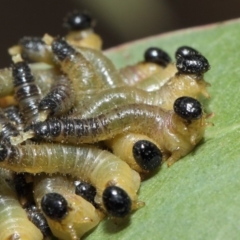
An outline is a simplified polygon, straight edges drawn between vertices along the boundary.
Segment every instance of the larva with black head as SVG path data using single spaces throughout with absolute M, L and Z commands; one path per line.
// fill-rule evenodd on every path
M 55 236 L 61 239 L 68 239 L 72 240 L 76 239 L 80 239 L 82 235 L 93 228 L 98 224 L 101 219 L 99 212 L 95 209 L 93 205 L 81 197 L 75 194 L 75 186 L 72 180 L 60 175 L 47 176 L 46 174 L 42 174 L 34 178 L 34 195 L 36 202 L 38 206 L 43 212 L 46 217 L 47 221 L 52 232 Z
M 68 43 L 72 45 L 71 46 L 93 48 L 91 49 L 101 50 L 102 46 L 102 40 L 100 36 L 95 33 L 93 29 L 94 25 L 94 21 L 90 15 L 86 12 L 72 11 L 74 12 L 69 13 L 64 19 L 63 23 L 63 27 L 67 29 L 68 31 L 67 35 L 65 37 Z
M 178 59 L 186 56 L 201 55 L 203 55 L 199 52 L 197 52 L 199 51 L 189 46 L 182 46 L 178 48 L 175 53 L 175 58 Z
M 51 65 L 55 65 L 53 57 L 50 46 L 49 46 L 43 41 L 41 37 L 39 37 L 27 36 L 20 39 L 18 45 L 12 47 L 8 50 L 10 55 L 14 56 L 18 54 L 20 54 L 25 61 L 32 62 L 44 62 Z
M 171 155 L 168 160 L 169 164 L 174 162 L 189 153 L 202 138 L 206 127 L 205 118 L 201 105 L 196 99 L 189 97 L 180 97 L 175 101 L 173 106 L 174 110 L 165 111 L 157 106 L 154 106 L 142 104 L 131 104 L 114 109 L 105 114 L 100 115 L 94 118 L 84 119 L 71 118 L 59 119 L 54 119 L 32 125 L 27 134 L 48 140 L 48 141 L 65 142 L 76 144 L 81 143 L 92 143 L 109 139 L 119 134 L 131 132 L 143 134 L 151 138 L 157 143 L 163 154 L 167 154 Z M 181 113 L 182 111 L 185 115 Z
M 30 123 L 38 120 L 38 105 L 41 98 L 41 91 L 39 87 L 37 85 L 31 72 L 31 70 L 26 62 L 22 61 L 15 63 L 12 66 L 12 74 L 13 78 L 14 90 L 15 91 L 14 96 L 19 105 L 19 108 L 22 113 L 24 117 L 25 122 L 26 122 Z
M 72 86 L 72 84 L 67 77 L 63 75 L 54 83 L 50 91 L 39 103 L 39 112 L 41 120 L 44 120 L 50 115 L 58 116 L 66 113 L 73 107 L 75 100 L 75 92 Z
M 126 134 L 121 134 L 109 140 L 105 141 L 106 145 L 111 149 L 114 154 L 124 161 L 134 170 L 140 173 L 144 173 L 156 170 L 160 167 L 163 161 L 164 157 L 161 151 L 155 142 L 150 138 L 141 134 L 137 134 L 130 133 Z
M 119 70 L 121 76 L 126 85 L 133 85 L 137 84 L 141 82 L 145 79 L 152 76 L 154 74 L 160 73 L 158 74 L 160 74 L 165 72 L 165 68 L 170 64 L 171 60 L 170 56 L 164 51 L 162 49 L 155 47 L 149 47 L 144 53 L 144 61 L 138 63 L 133 65 L 124 67 Z M 171 77 L 172 75 L 168 76 Z
M 30 240 L 34 239 L 38 240 L 42 240 L 43 236 L 40 231 L 33 223 L 29 221 L 26 213 L 18 201 L 16 194 L 12 188 L 6 183 L 4 179 L 0 178 L 0 190 L 1 194 L 0 209 L 0 239 L 4 240 L 15 239 L 23 239 Z
M 0 166 L 18 172 L 41 173 L 39 172 L 52 173 L 58 172 L 64 174 L 71 174 L 72 177 L 80 178 L 80 180 L 88 182 L 96 188 L 97 193 L 95 198 L 95 202 L 108 213 L 109 208 L 106 208 L 103 202 L 103 193 L 113 186 L 119 188 L 124 197 L 127 194 L 126 205 L 131 206 L 131 210 L 138 208 L 141 204 L 137 198 L 137 192 L 140 186 L 140 177 L 138 173 L 133 170 L 123 161 L 114 155 L 107 151 L 101 150 L 93 146 L 75 146 L 59 144 L 47 144 L 43 143 L 39 145 L 28 144 L 15 146 L 1 145 L 0 158 Z M 113 210 L 111 208 L 111 216 L 124 217 L 130 213 L 130 211 L 122 212 L 122 206 L 119 208 L 115 207 L 116 214 L 113 214 Z
M 72 82 L 74 89 L 78 89 L 78 92 L 80 96 L 80 99 L 88 93 L 91 93 L 91 91 L 96 90 L 102 88 L 102 82 L 91 63 L 88 61 L 86 59 L 81 53 L 77 51 L 71 46 L 62 38 L 57 38 L 51 43 L 53 53 L 57 59 L 60 65 L 61 69 L 67 76 Z
M 209 96 L 207 89 L 209 85 L 203 78 L 203 74 L 209 69 L 209 64 L 206 58 L 202 56 L 191 56 L 186 59 L 184 57 L 177 61 L 177 67 L 180 71 L 171 78 L 159 89 L 155 91 L 149 92 L 133 87 L 122 87 L 104 90 L 89 99 L 84 100 L 75 105 L 75 113 L 72 113 L 73 117 L 78 114 L 83 118 L 97 116 L 98 114 L 105 113 L 119 106 L 136 103 L 154 105 L 161 107 L 168 110 L 172 109 L 173 103 L 178 97 L 187 96 L 199 99 L 202 95 L 208 98 Z

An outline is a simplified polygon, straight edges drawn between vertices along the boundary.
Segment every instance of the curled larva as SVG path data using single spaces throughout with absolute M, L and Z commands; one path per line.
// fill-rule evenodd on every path
M 75 194 L 75 187 L 73 182 L 66 177 L 58 175 L 48 176 L 44 174 L 39 176 L 35 176 L 34 181 L 34 196 L 37 204 L 39 208 L 41 208 L 46 218 L 50 228 L 53 234 L 60 239 L 71 240 L 80 239 L 83 234 L 87 232 L 93 228 L 100 222 L 101 218 L 98 212 L 91 203 L 85 200 L 81 197 Z M 62 201 L 62 203 L 58 202 Z
M 92 90 L 96 90 L 102 88 L 102 82 L 97 73 L 92 65 L 81 53 L 77 51 L 71 46 L 63 39 L 59 38 L 53 40 L 51 45 L 53 53 L 56 57 L 59 62 L 61 69 L 67 76 L 72 82 L 74 89 L 77 89 L 78 93 L 84 95 Z M 80 96 L 81 99 L 84 96 Z
M 67 77 L 63 75 L 56 81 L 54 83 L 50 91 L 39 103 L 39 113 L 41 117 L 40 117 L 42 121 L 46 119 L 49 115 L 53 115 L 57 116 L 63 114 L 67 112 L 73 107 L 75 99 L 75 92 L 72 86 L 72 84 Z
M 188 96 L 193 97 L 198 99 L 202 96 L 209 97 L 207 90 L 208 83 L 204 81 L 203 77 L 203 73 L 208 70 L 209 65 L 207 60 L 202 56 L 192 56 L 188 59 L 183 58 L 177 61 L 178 66 L 180 72 L 168 80 L 160 89 L 155 91 L 149 92 L 133 87 L 122 87 L 104 90 L 94 96 L 90 99 L 83 100 L 79 102 L 75 106 L 75 111 L 83 118 L 96 116 L 96 115 L 107 112 L 115 107 L 127 104 L 139 103 L 159 106 L 163 108 L 168 110 L 172 109 L 173 104 L 175 100 L 179 97 L 184 96 Z M 179 63 L 183 61 L 182 65 Z M 75 114 L 73 112 L 73 117 Z M 190 74 L 187 72 L 191 72 Z
M 114 109 L 105 114 L 102 114 L 95 118 L 81 119 L 72 118 L 54 119 L 37 123 L 31 126 L 26 134 L 42 138 L 50 141 L 75 143 L 91 143 L 109 139 L 119 134 L 130 132 L 143 134 L 153 139 L 158 145 L 163 154 L 167 153 L 171 155 L 167 162 L 170 164 L 176 161 L 190 152 L 194 147 L 202 138 L 206 127 L 204 114 L 201 105 L 196 99 L 189 97 L 180 97 L 173 104 L 174 111 L 171 110 L 167 111 L 155 106 L 140 104 L 131 104 Z
M 15 240 L 20 239 L 32 240 L 33 239 L 40 240 L 44 239 L 40 231 L 34 224 L 29 221 L 26 213 L 18 201 L 15 193 L 7 184 L 4 179 L 0 178 L 0 230 L 1 228 L 0 235 L 0 240 L 7 240 L 11 239 Z
M 59 172 L 65 174 L 71 174 L 71 176 L 80 178 L 82 180 L 90 183 L 97 189 L 97 194 L 94 201 L 107 211 L 109 213 L 114 216 L 123 217 L 130 213 L 131 209 L 135 209 L 139 206 L 139 202 L 137 199 L 137 192 L 140 186 L 140 178 L 138 173 L 133 170 L 123 161 L 114 155 L 107 151 L 104 151 L 92 146 L 74 146 L 59 144 L 46 144 L 42 143 L 41 145 L 32 145 L 28 144 L 15 146 L 1 145 L 0 158 L 0 166 L 18 172 L 40 173 L 38 172 L 52 173 Z M 127 196 L 123 205 L 117 203 L 114 209 L 107 208 L 104 203 L 107 203 L 103 199 L 104 194 L 110 187 L 116 187 L 120 189 L 119 191 L 122 192 L 123 196 Z M 115 200 L 118 201 L 117 195 Z
M 26 62 L 22 61 L 15 63 L 12 66 L 12 74 L 13 78 L 14 90 L 15 91 L 14 96 L 19 105 L 19 108 L 23 115 L 25 122 L 31 123 L 32 122 L 38 120 L 38 105 L 41 98 L 41 91 L 40 89 L 35 82 L 34 78 L 29 67 Z
M 136 64 L 124 67 L 119 70 L 121 76 L 126 85 L 134 85 L 140 82 L 156 73 L 164 71 L 165 67 L 167 67 L 171 60 L 170 56 L 164 51 L 162 49 L 155 47 L 150 47 L 145 51 L 144 56 L 144 61 Z
M 141 134 L 136 134 L 130 133 L 126 134 L 121 134 L 104 142 L 111 149 L 114 154 L 127 163 L 134 170 L 138 172 L 147 172 L 155 170 L 159 168 L 163 160 L 163 156 L 160 149 L 154 141 L 150 138 Z
M 93 48 L 91 49 L 101 50 L 102 46 L 102 40 L 100 36 L 95 33 L 93 29 L 94 25 L 94 22 L 92 18 L 89 14 L 85 12 L 74 11 L 70 13 L 64 18 L 63 26 L 69 31 L 65 37 L 68 43 L 72 45 L 71 46 Z
M 49 46 L 43 41 L 41 37 L 22 37 L 24 38 L 20 39 L 18 45 L 12 47 L 8 50 L 10 55 L 14 56 L 18 54 L 20 54 L 24 60 L 28 61 L 29 62 L 44 62 L 49 64 L 54 65 L 54 61 L 50 46 Z

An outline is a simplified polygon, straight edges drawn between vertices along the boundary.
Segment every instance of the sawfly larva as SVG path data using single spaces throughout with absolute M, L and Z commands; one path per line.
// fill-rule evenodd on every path
M 40 231 L 33 223 L 29 221 L 26 213 L 18 201 L 17 197 L 14 191 L 7 184 L 4 179 L 0 178 L 0 230 L 1 228 L 0 235 L 0 240 L 7 240 L 11 239 L 15 240 L 20 239 L 33 240 L 31 239 L 41 240 L 44 238 Z
M 12 66 L 12 74 L 13 78 L 14 90 L 15 91 L 14 96 L 19 105 L 20 110 L 23 115 L 25 122 L 31 123 L 32 122 L 38 120 L 38 105 L 41 98 L 41 91 L 39 87 L 37 85 L 31 72 L 31 70 L 26 62 L 22 61 L 15 63 Z
M 9 121 L 13 123 L 19 131 L 23 130 L 24 123 L 22 114 L 21 113 L 18 107 L 16 106 L 11 106 L 9 107 L 8 107 L 4 109 L 3 110 L 4 114 L 9 120 Z
M 64 174 L 71 174 L 71 176 L 79 178 L 79 179 L 90 183 L 97 189 L 97 194 L 95 198 L 95 202 L 105 209 L 108 214 L 110 210 L 111 215 L 118 217 L 123 217 L 129 214 L 129 208 L 125 209 L 121 204 L 116 204 L 115 209 L 104 208 L 106 201 L 103 203 L 103 196 L 105 191 L 108 192 L 108 188 L 116 187 L 120 189 L 119 191 L 122 192 L 123 196 L 127 195 L 126 201 L 126 205 L 130 205 L 132 210 L 138 208 L 141 204 L 137 199 L 137 192 L 140 186 L 140 178 L 139 174 L 130 168 L 127 164 L 117 157 L 109 152 L 97 148 L 89 145 L 87 146 L 74 146 L 59 144 L 45 144 L 43 143 L 39 145 L 28 144 L 15 146 L 5 145 L 1 144 L 0 157 L 0 166 L 18 172 L 41 173 L 39 172 L 52 173 L 58 172 Z M 118 201 L 118 197 L 116 195 L 116 201 Z
M 58 175 L 48 176 L 43 174 L 34 178 L 34 196 L 37 204 L 39 208 L 41 208 L 46 218 L 50 228 L 53 234 L 60 239 L 71 240 L 80 239 L 82 235 L 88 231 L 93 228 L 100 222 L 101 218 L 98 212 L 93 205 L 81 197 L 75 194 L 75 187 L 73 182 L 66 177 Z
M 167 153 L 172 156 L 167 160 L 169 165 L 173 163 L 190 152 L 194 147 L 202 138 L 206 127 L 205 118 L 201 105 L 196 99 L 189 97 L 181 97 L 176 99 L 173 106 L 174 110 L 167 111 L 155 106 L 140 104 L 131 104 L 114 109 L 105 114 L 102 114 L 94 118 L 84 119 L 71 118 L 53 119 L 47 121 L 34 124 L 28 128 L 26 134 L 45 139 L 48 141 L 61 142 L 66 142 L 75 144 L 82 143 L 92 143 L 104 140 L 110 139 L 118 134 L 131 132 L 144 134 L 154 140 L 158 145 L 163 154 Z

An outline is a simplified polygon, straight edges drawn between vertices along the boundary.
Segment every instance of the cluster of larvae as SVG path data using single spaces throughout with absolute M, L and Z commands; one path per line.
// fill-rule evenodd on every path
M 13 62 L 10 68 L 0 69 L 0 172 L 0 240 L 13 239 L 55 239 L 76 240 L 93 228 L 106 216 L 117 218 L 129 217 L 130 213 L 144 205 L 138 198 L 139 185 L 146 175 L 153 171 L 157 171 L 165 160 L 169 166 L 193 150 L 203 137 L 206 126 L 206 115 L 199 100 L 210 97 L 207 91 L 208 84 L 203 77 L 205 72 L 209 70 L 209 64 L 206 58 L 195 49 L 185 46 L 177 48 L 174 63 L 167 53 L 156 47 L 149 48 L 144 52 L 144 61 L 118 70 L 101 50 L 102 40 L 93 30 L 93 21 L 87 13 L 74 12 L 65 17 L 64 24 L 69 31 L 65 37 L 52 37 L 46 34 L 43 38 L 33 37 L 23 37 L 17 45 L 9 49 Z

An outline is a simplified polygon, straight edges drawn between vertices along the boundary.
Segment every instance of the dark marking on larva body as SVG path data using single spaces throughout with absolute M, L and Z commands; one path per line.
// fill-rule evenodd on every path
M 23 130 L 23 123 L 24 125 L 23 117 L 18 107 L 16 106 L 11 106 L 6 108 L 2 111 L 4 111 L 4 115 L 9 119 L 9 121 L 13 123 L 18 130 Z
M 27 207 L 26 206 L 25 210 L 27 214 L 29 220 L 40 230 L 44 237 L 52 237 L 52 233 L 50 229 L 46 219 L 42 212 L 34 205 L 31 205 Z
M 10 137 L 14 136 L 15 137 L 19 135 L 19 132 L 15 125 L 13 125 L 5 115 L 2 109 L 0 109 L 0 129 L 1 127 L 0 136 L 0 142 L 10 143 Z
M 19 62 L 12 65 L 13 85 L 14 83 L 15 92 L 14 96 L 19 105 L 19 107 L 23 115 L 26 122 L 29 122 L 36 121 L 38 116 L 38 106 L 41 96 L 41 92 L 39 88 L 36 84 L 34 80 L 34 78 L 29 67 L 26 62 Z
M 72 107 L 74 103 L 75 99 L 75 92 L 72 86 L 72 84 L 67 77 L 63 76 L 56 81 L 52 87 L 51 91 L 40 101 L 39 106 L 39 111 L 45 111 L 46 113 L 46 118 L 47 116 L 48 115 L 60 115 L 65 113 L 69 111 Z
M 72 82 L 74 89 L 78 89 L 78 92 L 84 95 L 88 91 L 100 89 L 102 86 L 102 82 L 91 63 L 79 52 L 78 52 L 64 40 L 60 38 L 56 38 L 52 43 L 52 50 L 54 54 L 58 60 L 62 70 L 68 77 Z

